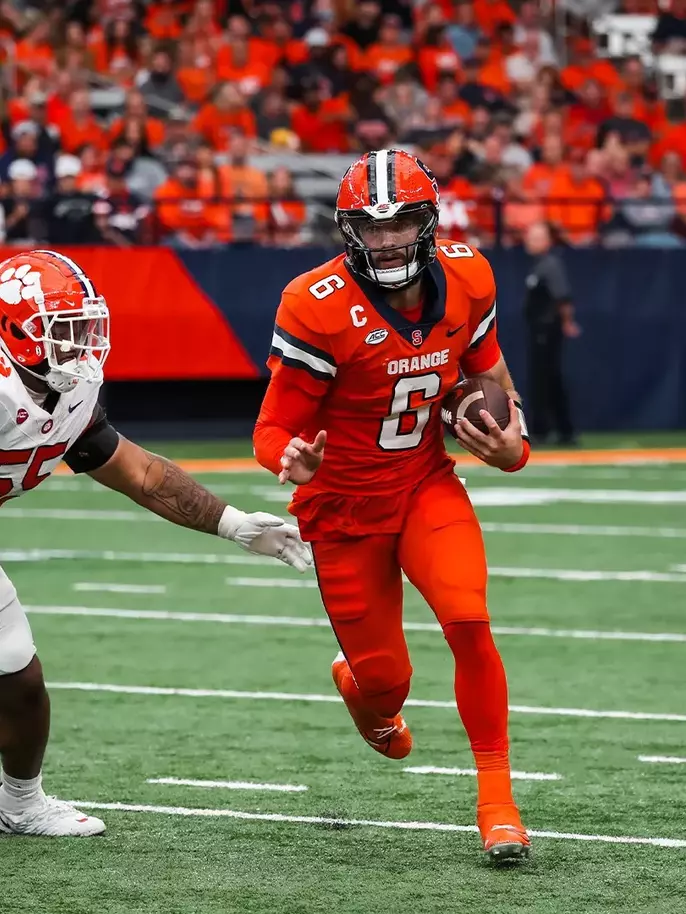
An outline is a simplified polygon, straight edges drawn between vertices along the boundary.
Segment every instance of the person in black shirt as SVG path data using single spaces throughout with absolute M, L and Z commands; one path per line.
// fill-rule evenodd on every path
M 40 189 L 37 166 L 29 159 L 15 159 L 10 165 L 8 171 L 9 185 L 7 195 L 0 205 L 0 240 L 12 245 L 35 244 L 45 237 L 44 202 L 40 197 Z
M 353 19 L 344 25 L 340 31 L 355 42 L 364 52 L 373 44 L 378 41 L 381 15 L 381 5 L 375 0 L 361 0 L 356 5 Z
M 534 258 L 526 283 L 527 289 L 524 310 L 528 341 L 529 373 L 529 404 L 527 413 L 533 438 L 544 443 L 554 428 L 557 435 L 557 442 L 562 445 L 574 445 L 576 441 L 562 369 L 562 346 L 564 338 L 576 338 L 581 332 L 575 321 L 570 288 L 563 261 L 552 249 L 552 240 L 549 228 L 543 223 L 536 223 L 529 228 L 525 237 L 525 245 L 528 252 Z
M 55 165 L 56 188 L 54 194 L 46 204 L 47 236 L 50 244 L 59 245 L 76 245 L 95 244 L 99 239 L 99 234 L 96 230 L 93 215 L 93 207 L 96 199 L 94 195 L 81 192 L 76 185 L 76 180 L 81 171 L 81 163 L 78 157 L 71 155 L 62 155 L 57 158 Z

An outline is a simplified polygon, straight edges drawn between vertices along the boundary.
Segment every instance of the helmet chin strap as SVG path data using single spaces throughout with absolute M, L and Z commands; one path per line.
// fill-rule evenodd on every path
M 50 368 L 46 359 L 44 363 L 47 369 L 45 373 L 41 373 L 19 363 L 14 362 L 16 368 L 22 373 L 28 375 L 53 391 L 60 394 L 66 393 L 75 387 L 79 379 Z

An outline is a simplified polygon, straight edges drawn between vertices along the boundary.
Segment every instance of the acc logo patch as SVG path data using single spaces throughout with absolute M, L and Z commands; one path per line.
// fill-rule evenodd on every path
M 389 331 L 385 329 L 376 329 L 368 334 L 365 339 L 365 343 L 369 345 L 375 345 L 379 344 L 385 340 L 388 336 Z
M 20 408 L 17 413 L 16 417 L 16 421 L 17 425 L 22 424 L 29 419 L 29 414 L 27 410 L 23 408 Z
M 411 337 L 413 345 L 417 346 L 421 346 L 423 343 L 423 332 L 419 329 L 414 329 L 412 333 Z

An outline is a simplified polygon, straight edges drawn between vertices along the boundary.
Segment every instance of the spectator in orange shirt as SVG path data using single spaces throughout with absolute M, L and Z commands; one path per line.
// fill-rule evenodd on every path
M 90 193 L 102 196 L 106 193 L 107 183 L 104 168 L 104 155 L 102 151 L 92 144 L 86 144 L 80 148 L 79 155 L 81 162 L 81 170 L 76 180 L 77 188 L 85 193 Z
M 392 82 L 396 71 L 413 60 L 413 52 L 403 39 L 400 18 L 395 15 L 388 15 L 383 17 L 379 33 L 379 40 L 368 48 L 363 59 L 363 68 L 376 76 L 382 84 L 388 84 Z
M 263 236 L 266 226 L 268 211 L 268 181 L 265 173 L 248 162 L 248 156 L 250 141 L 242 135 L 235 135 L 229 153 L 229 164 L 220 167 L 222 186 L 228 189 L 227 195 L 231 198 L 231 213 L 233 229 L 233 239 L 239 241 L 257 240 Z
M 193 122 L 193 129 L 206 139 L 216 151 L 223 152 L 229 149 L 233 135 L 238 132 L 253 139 L 257 134 L 255 114 L 246 106 L 243 96 L 238 87 L 230 83 L 224 83 L 218 87 L 213 101 L 203 106 Z
M 593 243 L 597 238 L 599 227 L 608 215 L 608 209 L 605 204 L 605 193 L 599 181 L 589 175 L 585 161 L 585 152 L 574 148 L 570 154 L 570 164 L 553 181 L 550 190 L 547 209 L 548 220 L 555 226 L 562 238 L 575 245 L 587 245 Z
M 204 194 L 200 186 L 198 165 L 195 158 L 186 158 L 176 163 L 172 175 L 155 191 L 154 196 L 157 206 L 157 216 L 164 234 L 164 243 L 176 246 L 196 249 L 209 247 L 222 240 L 227 231 L 228 219 L 226 205 L 213 202 L 209 194 Z
M 566 67 L 561 74 L 562 83 L 570 91 L 577 92 L 584 83 L 589 80 L 594 80 L 607 90 L 621 87 L 623 81 L 616 69 L 608 60 L 596 57 L 592 43 L 586 39 L 578 40 L 573 63 Z
M 578 102 L 570 107 L 565 126 L 566 136 L 569 143 L 577 147 L 589 150 L 595 146 L 599 128 L 612 114 L 601 86 L 597 81 L 589 79 L 582 84 L 577 93 Z
M 69 112 L 58 125 L 60 129 L 62 150 L 68 153 L 75 154 L 83 145 L 91 144 L 100 149 L 105 149 L 107 145 L 105 132 L 96 120 L 92 112 L 89 92 L 84 89 L 78 89 L 71 93 Z
M 214 75 L 212 67 L 212 58 L 205 46 L 206 42 L 202 41 L 198 43 L 195 39 L 183 38 L 178 46 L 178 67 L 175 74 L 178 83 L 187 101 L 196 105 L 201 104 L 207 100 L 215 83 Z
M 269 194 L 270 200 L 268 210 L 267 236 L 269 243 L 281 247 L 292 247 L 301 245 L 308 240 L 306 233 L 307 208 L 304 202 L 297 197 L 291 172 L 286 168 L 281 166 L 276 168 L 269 178 Z
M 189 17 L 186 22 L 183 30 L 185 35 L 192 38 L 200 37 L 213 40 L 218 39 L 221 35 L 221 29 L 217 21 L 217 12 L 213 0 L 197 0 Z
M 98 45 L 96 52 L 96 65 L 99 72 L 117 81 L 122 75 L 127 76 L 136 66 L 139 58 L 136 40 L 131 23 L 124 19 L 116 19 L 105 28 L 104 41 Z
M 49 19 L 42 15 L 30 29 L 26 37 L 17 42 L 14 55 L 15 63 L 20 72 L 24 77 L 37 76 L 50 77 L 55 69 L 54 51 L 49 41 L 50 33 Z
M 231 38 L 229 42 L 221 47 L 217 54 L 216 69 L 217 79 L 236 84 L 243 94 L 249 97 L 254 95 L 266 87 L 270 81 L 270 71 L 267 65 L 254 54 L 250 54 L 250 47 L 248 39 L 236 36 Z
M 49 122 L 58 126 L 64 118 L 69 113 L 69 102 L 71 94 L 75 87 L 73 78 L 70 73 L 60 70 L 55 74 L 55 78 L 51 82 L 51 94 L 49 94 L 47 101 L 47 117 Z
M 303 102 L 293 108 L 291 115 L 291 128 L 300 138 L 302 150 L 306 152 L 346 152 L 349 148 L 347 126 L 351 116 L 347 102 L 344 98 L 332 99 L 325 99 L 317 84 L 306 84 L 303 88 Z
M 525 235 L 530 226 L 536 223 L 545 221 L 545 209 L 538 199 L 525 188 L 520 170 L 510 168 L 505 176 L 506 186 L 506 194 L 502 212 L 502 227 L 504 231 L 504 241 L 507 246 L 521 245 Z
M 181 37 L 182 31 L 179 12 L 175 0 L 161 0 L 161 2 L 151 3 L 147 8 L 144 22 L 146 31 L 157 41 L 176 41 Z
M 434 26 L 427 30 L 424 40 L 418 54 L 418 66 L 424 86 L 431 92 L 435 92 L 439 80 L 445 75 L 450 75 L 455 81 L 459 78 L 461 66 L 460 58 L 454 49 L 447 35 L 446 28 L 442 26 Z
M 72 20 L 65 24 L 62 37 L 55 51 L 55 58 L 58 68 L 63 69 L 70 61 L 72 65 L 77 58 L 80 63 L 80 69 L 89 70 L 95 70 L 95 56 L 88 44 L 86 35 L 83 25 L 78 20 Z
M 544 137 L 541 149 L 541 160 L 531 165 L 524 175 L 522 187 L 525 192 L 538 199 L 550 196 L 552 186 L 564 169 L 563 161 L 564 149 L 561 137 L 553 133 Z
M 136 134 L 142 134 L 142 138 L 139 142 L 144 143 L 149 150 L 153 150 L 164 142 L 165 131 L 163 122 L 155 118 L 149 117 L 146 100 L 141 92 L 137 90 L 131 90 L 126 97 L 123 115 L 115 120 L 110 126 L 109 135 L 111 141 L 127 133 L 128 125 L 132 122 L 136 122 L 140 129 Z
M 511 90 L 511 86 L 505 68 L 503 60 L 493 55 L 491 41 L 487 38 L 480 38 L 477 43 L 475 51 L 475 58 L 480 67 L 478 78 L 479 83 L 494 90 L 503 96 L 507 96 Z
M 259 37 L 253 39 L 253 44 L 257 51 L 257 56 L 270 70 L 278 65 L 296 66 L 306 62 L 308 55 L 308 48 L 304 41 L 294 38 L 292 24 L 283 16 L 277 17 L 263 17 L 259 24 Z
M 497 26 L 502 23 L 507 23 L 514 25 L 516 21 L 516 16 L 512 8 L 506 0 L 474 0 L 474 8 L 477 23 L 484 33 L 490 36 L 494 35 Z
M 437 89 L 437 96 L 441 106 L 441 113 L 446 125 L 451 127 L 455 125 L 468 125 L 471 120 L 471 109 L 459 96 L 459 87 L 454 77 L 450 75 L 444 75 L 439 78 Z

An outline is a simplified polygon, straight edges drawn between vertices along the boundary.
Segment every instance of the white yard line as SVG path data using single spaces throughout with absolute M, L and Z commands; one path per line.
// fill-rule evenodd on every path
M 121 583 L 85 582 L 77 582 L 72 585 L 73 590 L 79 592 L 107 592 L 112 593 L 149 595 L 160 594 L 165 594 L 167 589 L 165 585 L 145 585 Z
M 662 538 L 686 538 L 686 528 L 672 528 L 606 525 L 585 525 L 530 523 L 508 523 L 486 522 L 481 521 L 481 529 L 487 533 L 523 535 L 545 535 L 617 537 Z
M 127 552 L 105 550 L 101 551 L 54 549 L 0 549 L 0 563 L 13 562 L 41 562 L 55 560 L 73 560 L 152 564 L 156 563 L 167 564 L 182 564 L 257 565 L 268 566 L 273 568 L 284 567 L 278 560 L 266 557 L 246 554 L 242 552 L 231 552 L 216 554 L 199 553 Z
M 530 505 L 546 505 L 562 503 L 593 504 L 626 504 L 665 505 L 686 504 L 686 490 L 580 489 L 546 488 L 511 485 L 507 486 L 476 486 L 469 489 L 470 499 L 475 506 L 494 507 L 510 507 Z M 3 506 L 2 517 L 17 519 L 36 519 L 70 521 L 96 520 L 105 521 L 162 520 L 157 515 L 141 510 L 57 509 Z M 263 500 L 283 503 L 287 500 L 282 490 L 264 487 Z
M 244 700 L 269 700 L 285 702 L 342 703 L 339 695 L 329 694 L 226 690 L 125 685 L 81 682 L 50 682 L 48 688 L 54 690 L 98 692 L 152 696 L 165 696 L 199 698 L 214 698 Z M 686 715 L 669 713 L 639 712 L 569 708 L 510 705 L 509 709 L 511 713 L 588 718 L 663 721 L 668 722 L 686 722 Z M 407 699 L 405 707 L 416 707 L 455 710 L 455 701 Z
M 304 785 L 279 784 L 239 781 L 183 779 L 172 777 L 146 779 L 146 783 L 154 785 L 179 786 L 236 790 L 298 793 L 307 791 L 308 787 Z
M 456 768 L 429 766 L 410 766 L 402 769 L 406 773 L 421 775 L 428 775 L 465 776 L 476 777 L 478 771 L 473 768 Z M 512 779 L 516 780 L 533 781 L 555 781 L 563 779 L 561 775 L 556 773 L 528 772 L 512 771 L 510 773 Z
M 490 566 L 488 572 L 490 578 L 509 578 L 546 579 L 564 581 L 595 582 L 632 582 L 675 583 L 686 584 L 686 573 L 660 572 L 645 570 L 626 570 L 612 571 L 573 569 L 563 569 Z M 226 585 L 244 587 L 317 589 L 317 581 L 310 578 L 276 578 L 239 576 L 225 578 Z
M 686 764 L 686 757 L 638 755 L 638 760 L 645 763 L 662 764 L 673 764 L 675 765 Z
M 96 810 L 146 813 L 186 817 L 223 818 L 256 821 L 319 825 L 342 828 L 349 827 L 365 827 L 414 831 L 430 831 L 460 833 L 477 833 L 477 826 L 446 823 L 397 821 L 382 821 L 362 819 L 343 819 L 314 816 L 299 816 L 274 813 L 253 813 L 224 809 L 209 809 L 116 803 L 102 803 L 83 800 L 70 800 L 76 807 Z M 647 845 L 669 848 L 686 848 L 686 840 L 656 837 L 628 836 L 613 836 L 594 834 L 580 834 L 533 830 L 528 833 L 533 837 L 577 841 L 597 842 L 610 844 Z
M 265 626 L 311 628 L 331 628 L 327 617 L 304 617 L 197 612 L 133 609 L 60 605 L 28 605 L 23 608 L 30 613 L 41 615 L 75 616 L 186 622 L 200 622 Z M 583 640 L 598 640 L 679 643 L 686 643 L 686 633 L 662 633 L 561 629 L 554 629 L 542 627 L 497 626 L 492 626 L 493 634 L 505 636 L 540 637 L 563 638 Z M 405 631 L 426 632 L 440 632 L 440 626 L 434 622 L 404 621 Z

